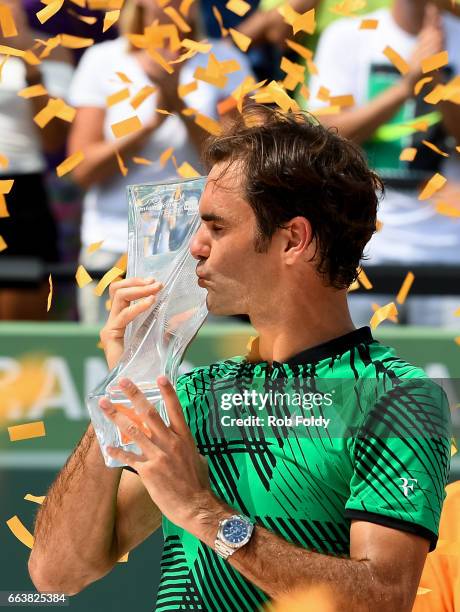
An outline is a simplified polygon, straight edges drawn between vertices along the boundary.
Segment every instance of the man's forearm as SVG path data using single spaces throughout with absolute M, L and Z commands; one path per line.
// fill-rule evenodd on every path
M 35 541 L 29 562 L 29 569 L 35 585 L 41 590 L 59 590 L 65 592 L 77 591 L 109 571 L 117 559 L 116 541 L 114 528 L 116 513 L 117 492 L 122 469 L 110 469 L 106 467 L 91 423 L 79 444 L 51 486 L 36 518 L 34 535 Z
M 305 589 L 311 586 L 324 585 L 332 589 L 335 603 L 343 609 L 359 612 L 385 612 L 398 602 L 394 592 L 398 585 L 390 579 L 386 585 L 379 584 L 372 572 L 368 559 L 351 559 L 312 552 L 291 543 L 257 524 L 249 543 L 228 558 L 228 562 L 239 572 L 273 599 L 277 599 L 284 594 L 295 589 Z M 213 549 L 219 521 L 237 512 L 213 496 L 206 504 L 190 531 Z M 405 610 L 404 603 L 398 609 Z
M 359 144 L 365 141 L 372 136 L 377 129 L 393 117 L 400 107 L 410 96 L 410 87 L 402 80 L 378 96 L 364 106 L 346 111 L 333 115 L 318 115 L 321 122 L 328 127 L 337 127 L 339 134 L 354 141 Z

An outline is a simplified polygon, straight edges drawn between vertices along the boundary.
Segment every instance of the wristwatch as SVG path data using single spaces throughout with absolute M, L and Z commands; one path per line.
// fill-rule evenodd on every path
M 225 559 L 242 547 L 248 543 L 253 533 L 254 525 L 248 518 L 242 515 L 234 515 L 220 521 L 215 542 L 215 552 Z

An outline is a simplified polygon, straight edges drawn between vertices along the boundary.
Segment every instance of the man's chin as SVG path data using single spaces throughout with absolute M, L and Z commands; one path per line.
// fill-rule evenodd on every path
M 212 296 L 208 293 L 206 300 L 207 310 L 208 308 L 209 313 L 215 316 L 230 316 L 238 314 L 235 309 L 228 306 L 217 300 Z

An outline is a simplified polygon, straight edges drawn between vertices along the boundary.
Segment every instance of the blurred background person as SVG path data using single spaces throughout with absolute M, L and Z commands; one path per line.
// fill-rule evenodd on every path
M 73 172 L 74 179 L 87 191 L 84 200 L 81 236 L 82 247 L 80 262 L 88 271 L 111 268 L 127 250 L 127 202 L 125 188 L 128 184 L 165 181 L 179 177 L 171 160 L 165 164 L 160 161 L 160 155 L 172 146 L 177 165 L 187 162 L 201 172 L 199 156 L 201 143 L 208 133 L 196 125 L 193 118 L 180 113 L 188 106 L 213 119 L 217 119 L 217 104 L 226 98 L 251 72 L 246 56 L 226 40 L 212 40 L 211 52 L 219 62 L 236 59 L 240 69 L 228 74 L 225 85 L 219 88 L 202 81 L 197 81 L 197 89 L 182 98 L 178 94 L 178 85 L 192 83 L 196 68 L 208 66 L 209 54 L 200 53 L 182 63 L 174 64 L 175 71 L 171 76 L 152 59 L 146 50 L 134 48 L 126 37 L 127 34 L 143 34 L 145 28 L 154 22 L 171 24 L 170 20 L 157 3 L 151 0 L 126 0 L 119 23 L 122 34 L 118 39 L 93 46 L 86 51 L 77 69 L 69 94 L 69 102 L 78 109 L 69 137 L 68 154 L 82 150 L 86 158 Z M 79 291 L 80 319 L 86 323 L 96 323 L 106 319 L 105 302 L 94 295 L 92 286 L 88 285 Z M 107 97 L 125 87 L 129 87 L 131 98 L 145 86 L 153 86 L 157 89 L 135 110 L 127 99 L 107 107 Z M 137 114 L 143 125 L 142 129 L 116 140 L 110 126 L 132 116 Z M 187 21 L 194 30 L 189 36 L 196 39 L 196 15 L 193 5 Z M 122 176 L 116 157 L 116 150 L 121 155 L 128 169 L 127 176 Z M 87 246 L 104 239 L 102 247 L 90 256 Z M 150 165 L 137 164 L 132 161 L 133 155 L 152 161 Z M 161 55 L 170 60 L 175 59 L 169 50 L 161 49 Z M 129 84 L 123 83 L 116 72 L 122 72 L 131 80 Z M 178 10 L 180 1 L 174 0 L 167 5 Z M 159 114 L 157 108 L 170 111 L 173 115 Z
M 59 151 L 64 145 L 68 131 L 69 123 L 55 117 L 42 130 L 34 123 L 33 117 L 48 104 L 49 97 L 63 98 L 68 90 L 73 71 L 72 57 L 66 49 L 58 46 L 40 65 L 30 65 L 21 58 L 0 56 L 0 62 L 4 62 L 0 84 L 0 154 L 7 160 L 0 168 L 0 179 L 14 179 L 12 191 L 6 196 L 8 215 L 0 217 L 0 233 L 8 247 L 0 253 L 0 269 L 11 266 L 12 258 L 31 258 L 48 263 L 58 261 L 57 232 L 55 220 L 50 209 L 44 178 L 46 167 L 45 155 Z M 49 288 L 47 278 L 37 286 L 20 283 L 2 283 L 0 287 L 0 320 L 38 320 L 46 318 L 46 301 Z M 19 0 L 6 0 L 1 3 L 11 9 L 18 32 L 16 36 L 6 38 L 0 35 L 0 44 L 22 50 L 31 49 L 35 44 L 34 38 L 43 38 L 42 34 L 35 32 L 29 27 L 25 13 Z M 48 94 L 26 99 L 17 94 L 26 87 L 41 84 L 46 88 Z
M 370 164 L 385 181 L 386 193 L 378 211 L 382 227 L 373 237 L 367 250 L 368 266 L 382 264 L 400 265 L 406 269 L 415 264 L 460 264 L 460 219 L 438 214 L 434 200 L 420 201 L 418 197 L 423 186 L 438 171 L 449 180 L 448 192 L 454 190 L 460 167 L 455 155 L 455 145 L 460 142 L 460 106 L 449 101 L 441 101 L 434 106 L 423 99 L 438 84 L 444 84 L 460 72 L 460 20 L 452 14 L 443 13 L 432 3 L 422 0 L 394 0 L 392 9 L 381 9 L 365 16 L 379 22 L 376 30 L 359 30 L 359 20 L 347 18 L 337 21 L 327 29 L 320 40 L 315 61 L 320 73 L 311 80 L 310 109 L 329 105 L 329 101 L 320 101 L 317 97 L 321 86 L 327 88 L 332 96 L 353 94 L 355 105 L 338 113 L 318 116 L 323 124 L 337 127 L 340 134 L 362 145 L 368 156 Z M 409 297 L 407 304 L 408 322 L 429 325 L 457 325 L 458 321 L 453 314 L 459 301 L 454 299 Z M 350 295 L 350 304 L 355 325 L 365 324 L 372 314 L 370 302 L 384 300 L 389 296 L 372 295 L 371 297 Z M 444 50 L 449 52 L 449 65 L 426 75 L 422 73 L 421 61 Z M 403 76 L 382 53 L 387 44 L 408 62 L 409 71 Z M 413 161 L 402 161 L 400 155 L 404 148 L 414 148 L 417 152 Z M 415 94 L 415 85 L 425 76 L 432 79 L 421 88 L 419 95 Z M 421 142 L 427 141 L 442 151 L 444 156 Z

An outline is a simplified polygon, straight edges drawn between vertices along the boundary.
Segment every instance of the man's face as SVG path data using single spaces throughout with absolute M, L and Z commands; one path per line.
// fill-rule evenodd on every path
M 279 262 L 275 252 L 270 246 L 266 253 L 257 253 L 253 245 L 257 231 L 256 217 L 251 207 L 241 196 L 241 186 L 236 165 L 231 166 L 222 178 L 216 181 L 226 164 L 225 162 L 212 167 L 199 207 L 202 223 L 192 241 L 190 248 L 192 256 L 198 260 L 197 268 L 198 284 L 208 290 L 207 305 L 210 312 L 217 315 L 248 314 L 264 301 L 266 295 L 279 273 Z

